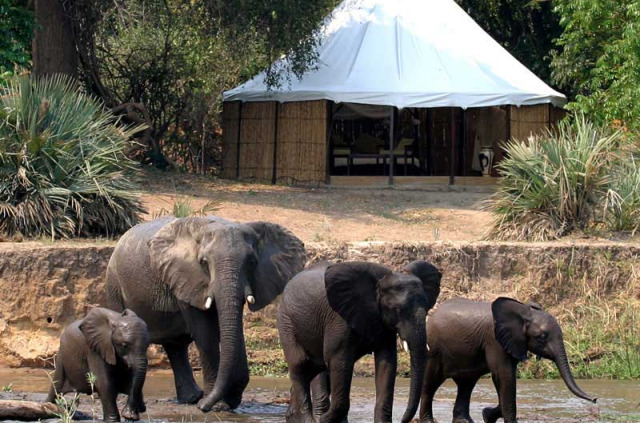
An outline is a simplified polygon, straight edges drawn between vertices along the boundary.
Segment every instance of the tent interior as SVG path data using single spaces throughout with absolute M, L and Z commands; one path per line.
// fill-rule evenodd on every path
M 480 159 L 481 150 L 489 148 L 493 153 L 493 166 L 484 170 L 485 176 L 496 176 L 495 165 L 502 157 L 501 143 L 510 137 L 508 124 L 509 106 L 503 106 L 462 109 L 458 108 L 414 108 L 396 109 L 391 107 L 344 103 L 332 104 L 331 109 L 329 163 L 331 176 L 387 176 L 391 172 L 398 176 L 448 176 L 452 174 L 451 163 L 455 165 L 452 173 L 456 176 L 483 176 L 483 166 Z M 393 170 L 391 169 L 390 136 L 392 112 L 396 114 L 394 120 Z

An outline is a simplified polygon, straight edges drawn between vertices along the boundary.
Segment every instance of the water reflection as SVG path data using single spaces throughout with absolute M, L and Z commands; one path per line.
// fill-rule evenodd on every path
M 573 396 L 565 387 L 562 381 L 519 381 L 518 388 L 519 422 L 573 422 L 624 421 L 640 421 L 640 383 L 635 381 L 581 380 L 580 384 L 584 390 L 599 397 L 597 406 Z M 203 414 L 192 405 L 179 405 L 172 400 L 174 393 L 173 381 L 170 371 L 156 370 L 149 373 L 145 387 L 148 412 L 144 419 L 156 422 L 229 422 L 262 423 L 283 422 L 288 399 L 289 381 L 284 378 L 253 378 L 245 394 L 242 406 L 233 413 L 215 413 Z M 13 393 L 2 393 L 0 397 L 42 400 L 48 388 L 48 379 L 46 370 L 20 369 L 0 369 L 0 387 L 12 383 Z M 351 423 L 371 422 L 375 399 L 373 379 L 355 379 L 353 384 L 349 419 Z M 498 401 L 490 379 L 482 379 L 475 390 L 472 399 L 471 415 L 476 421 L 481 422 L 481 409 L 487 406 L 494 406 Z M 441 422 L 451 422 L 453 404 L 456 394 L 455 385 L 449 380 L 438 391 L 434 405 L 434 416 Z M 408 379 L 398 379 L 394 407 L 394 421 L 399 421 L 405 408 L 408 396 Z M 90 414 L 90 399 L 84 397 L 81 410 Z M 623 415 L 633 415 L 634 419 L 624 419 Z M 93 407 L 100 411 L 99 401 Z

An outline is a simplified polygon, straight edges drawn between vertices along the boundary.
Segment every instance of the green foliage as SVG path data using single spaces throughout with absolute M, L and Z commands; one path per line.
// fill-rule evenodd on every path
M 219 209 L 218 203 L 214 201 L 209 201 L 199 208 L 196 208 L 192 201 L 185 199 L 178 199 L 173 203 L 171 211 L 163 208 L 154 214 L 154 218 L 171 215 L 177 218 L 193 217 L 195 216 L 200 217 L 204 217 Z
M 19 0 L 0 0 L 0 80 L 3 79 L 2 74 L 6 72 L 12 73 L 16 67 L 29 67 L 31 58 L 30 54 L 32 37 L 34 28 L 34 17 L 32 12 L 27 9 L 26 2 Z
M 516 58 L 543 80 L 549 83 L 551 79 L 551 71 L 549 58 L 550 52 L 554 46 L 554 41 L 561 33 L 558 16 L 553 12 L 552 1 L 512 0 L 455 0 L 459 5 L 488 33 Z
M 189 2 L 178 0 L 161 1 L 157 0 L 77 0 L 69 4 L 81 61 L 82 77 L 88 90 L 103 99 L 110 108 L 127 103 L 141 104 L 149 111 L 148 122 L 151 132 L 148 149 L 140 159 L 164 167 L 168 163 L 187 170 L 204 171 L 208 163 L 219 161 L 220 118 L 221 92 L 237 85 L 262 70 L 269 69 L 269 81 L 276 86 L 287 70 L 298 76 L 315 63 L 316 30 L 325 14 L 336 4 L 338 0 L 280 0 L 276 1 L 248 0 Z M 289 54 L 291 60 L 283 66 L 268 68 L 272 61 L 283 54 Z M 210 152 L 209 157 L 203 157 L 203 150 Z
M 142 210 L 132 180 L 135 164 L 123 155 L 131 136 L 142 128 L 123 128 L 116 125 L 117 121 L 111 113 L 104 110 L 102 103 L 82 93 L 75 81 L 63 76 L 58 76 L 47 79 L 32 79 L 15 77 L 0 90 L 0 233 L 33 237 L 114 236 L 124 232 L 139 221 L 139 214 Z
M 608 216 L 609 229 L 622 230 L 634 230 L 637 223 L 628 218 L 638 215 L 638 193 L 631 193 L 637 174 L 627 174 L 635 163 L 629 164 L 626 156 L 618 154 L 626 141 L 620 131 L 610 133 L 587 121 L 583 116 L 578 116 L 573 124 L 567 121 L 560 122 L 557 132 L 548 131 L 544 136 L 529 139 L 528 143 L 510 141 L 504 146 L 508 156 L 498 166 L 502 176 L 497 193 L 488 201 L 487 207 L 496 216 L 490 237 L 498 239 L 533 240 L 539 241 L 559 238 L 577 229 L 584 230 Z
M 575 101 L 569 104 L 570 109 L 582 111 L 591 119 L 600 124 L 621 126 L 640 132 L 640 97 L 638 93 L 640 80 L 640 0 L 559 0 L 554 2 L 556 11 L 561 17 L 561 24 L 564 30 L 557 42 L 560 51 L 554 53 L 552 63 L 554 80 L 564 89 L 575 96 Z

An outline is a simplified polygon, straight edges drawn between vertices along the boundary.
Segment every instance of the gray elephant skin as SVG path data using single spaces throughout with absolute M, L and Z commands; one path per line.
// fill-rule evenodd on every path
M 432 404 L 434 395 L 445 379 L 452 378 L 457 385 L 458 390 L 453 412 L 453 423 L 467 423 L 472 422 L 469 412 L 470 396 L 480 376 L 490 373 L 499 398 L 499 404 L 495 407 L 486 407 L 482 413 L 484 422 L 493 423 L 502 417 L 506 423 L 516 422 L 516 368 L 519 362 L 526 361 L 528 352 L 553 361 L 557 365 L 560 375 L 571 392 L 578 397 L 594 402 L 597 401 L 577 386 L 570 369 L 563 341 L 562 331 L 555 318 L 535 303 L 522 303 L 510 298 L 501 297 L 492 302 L 481 302 L 464 299 L 452 299 L 441 304 L 428 319 L 427 328 L 429 335 L 428 344 L 429 348 L 421 404 L 420 423 L 434 423 Z
M 119 393 L 128 395 L 127 403 L 121 414 L 128 420 L 139 420 L 139 413 L 146 411 L 142 391 L 146 376 L 147 366 L 147 349 L 150 342 L 146 323 L 130 310 L 125 310 L 121 313 L 103 308 L 93 308 L 84 319 L 74 322 L 63 331 L 60 341 L 60 348 L 55 361 L 56 365 L 47 401 L 55 403 L 56 397 L 72 391 L 88 394 L 93 393 L 88 378 L 89 372 L 95 376 L 95 384 L 93 390 L 99 394 L 103 410 L 103 420 L 113 422 L 120 422 L 120 416 L 116 402 Z
M 202 411 L 236 408 L 240 404 L 243 392 L 249 381 L 249 372 L 243 330 L 243 310 L 246 303 L 251 311 L 258 311 L 273 301 L 282 291 L 289 280 L 304 267 L 306 256 L 303 243 L 288 230 L 279 225 L 265 222 L 236 223 L 212 216 L 184 218 L 166 217 L 135 226 L 121 237 L 108 264 L 106 287 L 109 306 L 115 310 L 127 308 L 134 310 L 148 325 L 152 344 L 161 344 L 167 353 L 173 371 L 178 401 L 184 403 L 197 403 Z M 188 358 L 188 346 L 193 340 L 199 351 L 204 381 L 204 391 L 196 384 Z
M 415 261 L 405 268 L 406 273 L 396 273 L 384 266 L 368 262 L 323 263 L 315 265 L 297 275 L 284 290 L 278 311 L 278 327 L 292 384 L 290 405 L 286 414 L 286 421 L 290 423 L 312 423 L 316 415 L 320 423 L 341 423 L 346 420 L 350 404 L 349 399 L 354 363 L 364 355 L 373 352 L 375 359 L 376 403 L 374 414 L 374 422 L 391 422 L 394 387 L 397 363 L 397 333 L 407 343 L 411 356 L 411 383 L 409 401 L 402 422 L 407 423 L 415 415 L 420 397 L 426 353 L 425 317 L 428 311 L 435 303 L 439 294 L 441 274 L 435 267 L 425 261 Z

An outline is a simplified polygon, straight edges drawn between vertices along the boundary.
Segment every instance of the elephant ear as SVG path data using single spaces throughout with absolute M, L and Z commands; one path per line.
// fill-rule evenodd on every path
M 494 327 L 496 339 L 505 350 L 512 356 L 518 360 L 524 362 L 527 357 L 527 342 L 526 333 L 527 327 L 531 320 L 531 307 L 510 298 L 500 297 L 493 302 L 491 307 L 494 320 Z
M 246 224 L 258 234 L 258 242 L 256 250 L 257 261 L 253 276 L 250 281 L 252 290 L 255 300 L 255 304 L 248 304 L 250 311 L 257 311 L 269 304 L 282 292 L 289 280 L 303 269 L 306 261 L 306 254 L 303 242 L 287 229 L 277 224 L 265 222 L 250 222 Z
M 426 261 L 418 260 L 410 263 L 404 267 L 404 270 L 410 272 L 421 280 L 428 300 L 427 309 L 433 308 L 439 296 L 442 273 L 432 264 Z
M 531 308 L 536 310 L 543 311 L 543 310 L 542 306 L 538 303 L 533 301 L 529 301 L 528 303 L 527 301 L 527 305 L 531 307 Z
M 172 294 L 181 301 L 201 309 L 205 309 L 209 277 L 205 272 L 200 264 L 198 257 L 198 250 L 207 226 L 215 220 L 208 218 L 193 217 L 176 219 L 166 225 L 153 236 L 148 242 L 150 252 L 151 266 L 156 272 L 161 281 L 167 284 Z
M 93 308 L 81 322 L 79 328 L 91 349 L 99 355 L 107 363 L 111 365 L 116 365 L 116 355 L 112 340 L 112 328 L 108 313 L 105 309 L 99 308 Z
M 372 263 L 362 262 L 346 262 L 329 265 L 324 274 L 324 280 L 329 304 L 359 335 L 372 342 L 382 339 L 386 330 L 380 311 L 378 300 L 378 284 L 380 280 L 392 274 L 391 270 L 383 266 Z

